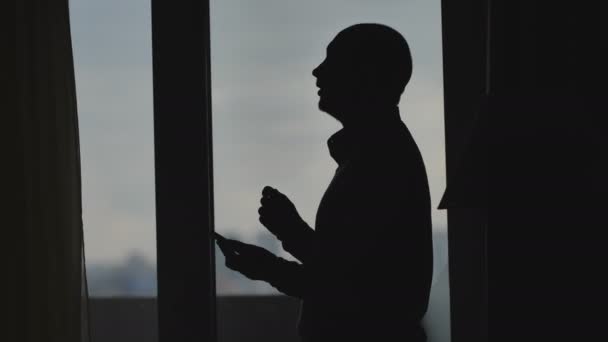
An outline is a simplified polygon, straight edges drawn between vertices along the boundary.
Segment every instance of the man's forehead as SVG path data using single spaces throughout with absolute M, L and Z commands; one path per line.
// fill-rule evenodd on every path
M 326 48 L 326 53 L 329 54 L 329 53 L 334 51 L 335 50 L 335 46 L 334 41 L 333 39 L 328 45 Z
M 328 45 L 326 49 L 326 53 L 328 56 L 331 52 L 332 55 L 340 55 L 351 50 L 352 46 L 349 45 L 344 39 L 340 39 L 339 35 L 338 37 L 334 38 Z

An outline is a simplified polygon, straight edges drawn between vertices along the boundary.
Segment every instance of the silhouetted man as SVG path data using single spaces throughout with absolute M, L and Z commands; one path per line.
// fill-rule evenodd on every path
M 358 24 L 344 30 L 328 45 L 326 58 L 313 72 L 319 89 L 319 108 L 338 120 L 344 127 L 328 139 L 329 152 L 339 166 L 319 205 L 314 231 L 303 221 L 290 200 L 276 189 L 265 187 L 261 194 L 260 222 L 281 241 L 284 249 L 301 262 L 292 262 L 277 257 L 263 248 L 219 237 L 218 244 L 226 257 L 226 265 L 252 279 L 264 280 L 282 292 L 302 299 L 299 330 L 305 341 L 341 341 L 358 340 L 391 341 L 423 341 L 427 338 L 419 324 L 427 308 L 432 272 L 432 241 L 430 197 L 426 173 L 421 155 L 410 133 L 400 118 L 398 103 L 412 72 L 410 51 L 405 39 L 393 29 L 379 24 Z

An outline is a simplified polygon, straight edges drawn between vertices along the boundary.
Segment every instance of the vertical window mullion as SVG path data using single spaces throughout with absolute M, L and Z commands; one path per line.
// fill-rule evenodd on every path
M 154 108 L 155 162 L 157 230 L 159 338 L 160 342 L 181 341 L 215 341 L 215 301 L 214 250 L 209 234 L 213 229 L 213 213 L 210 109 L 209 40 L 209 2 L 202 0 L 152 0 L 152 20 Z

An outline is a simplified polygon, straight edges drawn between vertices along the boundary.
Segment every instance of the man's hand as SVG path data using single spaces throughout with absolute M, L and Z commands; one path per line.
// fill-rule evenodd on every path
M 268 280 L 277 261 L 277 257 L 273 254 L 264 248 L 225 238 L 217 238 L 216 241 L 226 260 L 226 266 L 231 269 L 236 271 L 253 280 Z
M 279 239 L 283 241 L 297 234 L 299 228 L 308 227 L 297 211 L 293 203 L 283 194 L 271 187 L 267 186 L 262 190 L 261 206 L 258 211 L 259 215 L 259 221 L 272 233 Z

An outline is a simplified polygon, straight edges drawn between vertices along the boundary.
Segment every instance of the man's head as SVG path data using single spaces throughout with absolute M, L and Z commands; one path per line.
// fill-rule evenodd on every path
M 412 62 L 409 47 L 403 36 L 392 28 L 378 24 L 358 24 L 342 30 L 328 46 L 325 60 L 313 70 L 313 74 L 317 79 L 317 85 L 319 89 L 319 108 L 343 122 L 345 118 L 340 117 L 359 110 L 373 109 L 380 107 L 394 107 L 398 105 L 400 98 L 411 76 L 412 70 Z

